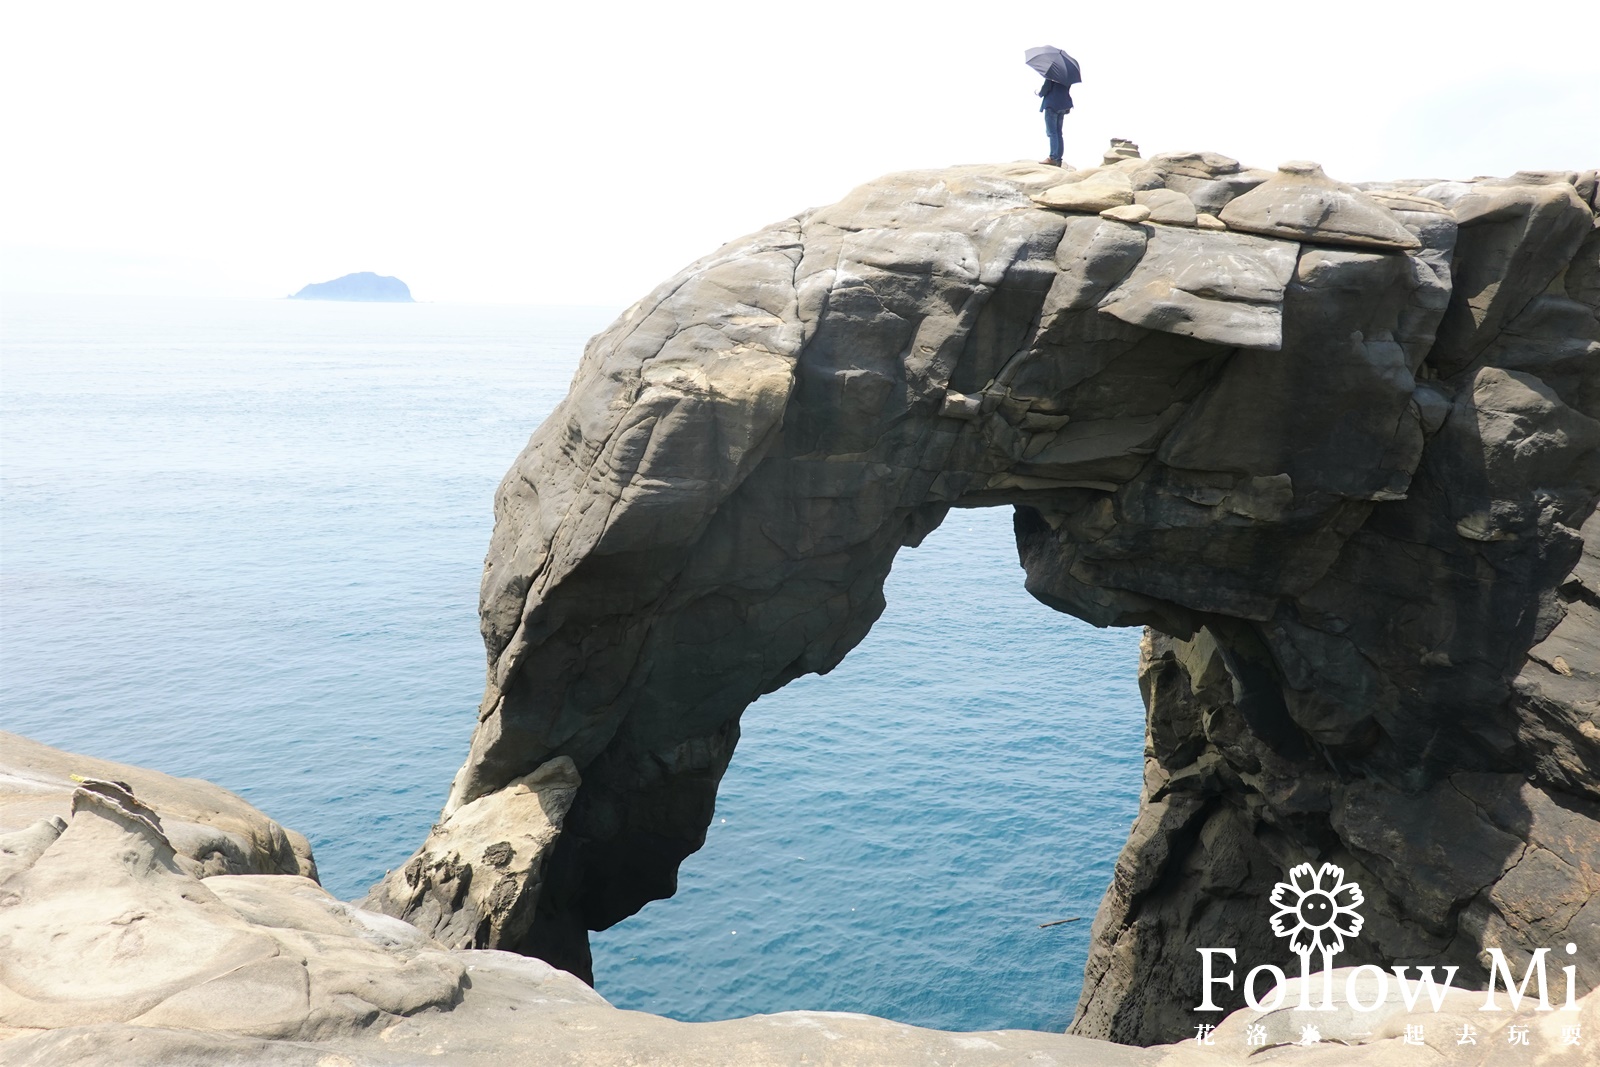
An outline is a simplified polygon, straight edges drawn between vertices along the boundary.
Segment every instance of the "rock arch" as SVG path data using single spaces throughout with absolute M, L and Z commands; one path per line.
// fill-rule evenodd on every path
M 1307 163 L 1262 173 L 1210 153 L 1181 153 L 1072 173 L 1023 163 L 897 174 L 719 249 L 660 287 L 590 342 L 568 397 L 535 433 L 500 487 L 480 606 L 490 668 L 478 726 L 440 824 L 410 863 L 374 888 L 373 902 L 461 945 L 521 950 L 587 976 L 587 936 L 674 892 L 678 863 L 700 845 L 748 703 L 802 674 L 832 669 L 883 610 L 882 585 L 897 550 L 918 543 L 954 507 L 1011 505 L 1028 589 L 1043 602 L 1096 624 L 1150 626 L 1139 671 L 1149 714 L 1142 809 L 1099 914 L 1075 1031 L 1141 1044 L 1190 1033 L 1198 986 L 1193 947 L 1230 944 L 1262 961 L 1285 957 L 1265 927 L 1267 890 L 1293 862 L 1333 858 L 1367 887 L 1368 932 L 1340 962 L 1439 960 L 1472 966 L 1486 943 L 1520 950 L 1575 939 L 1586 988 L 1600 976 L 1600 525 L 1600 246 L 1593 174 L 1528 173 L 1501 180 L 1340 185 Z

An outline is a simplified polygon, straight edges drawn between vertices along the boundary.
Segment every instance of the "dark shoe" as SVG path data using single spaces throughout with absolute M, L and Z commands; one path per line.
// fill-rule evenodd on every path
M 1039 161 L 1041 164 L 1060 167 L 1062 161 L 1058 158 L 1051 157 Z

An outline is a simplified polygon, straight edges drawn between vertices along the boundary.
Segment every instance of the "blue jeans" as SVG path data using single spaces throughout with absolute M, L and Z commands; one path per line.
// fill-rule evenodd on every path
M 1063 158 L 1064 146 L 1063 141 L 1062 128 L 1065 111 L 1047 109 L 1043 111 L 1047 133 L 1049 138 L 1049 158 L 1059 161 Z

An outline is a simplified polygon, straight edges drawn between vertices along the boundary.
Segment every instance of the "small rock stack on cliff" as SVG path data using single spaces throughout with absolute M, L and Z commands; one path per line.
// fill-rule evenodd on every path
M 1595 554 L 1600 538 L 1600 247 L 1593 172 L 1346 185 L 1306 162 L 1264 172 L 1203 151 L 1127 159 L 1079 173 L 1022 163 L 895 174 L 726 246 L 675 276 L 590 342 L 568 398 L 538 429 L 500 487 L 480 606 L 489 677 L 471 750 L 453 785 L 442 826 L 565 758 L 582 780 L 549 817 L 554 840 L 511 872 L 439 835 L 374 891 L 373 901 L 463 945 L 516 949 L 587 974 L 587 937 L 675 890 L 677 863 L 700 846 L 746 705 L 800 675 L 833 668 L 877 619 L 890 562 L 958 506 L 1011 505 L 1028 589 L 1043 602 L 1099 625 L 1151 626 L 1142 673 L 1150 714 L 1142 811 L 1098 918 L 1076 1030 L 1141 1044 L 1193 1034 L 1198 945 L 1237 945 L 1241 957 L 1294 966 L 1264 922 L 1270 885 L 1299 861 L 1333 860 L 1366 888 L 1369 925 L 1341 963 L 1452 962 L 1479 976 L 1486 945 L 1517 955 L 1574 941 L 1584 988 L 1600 980 L 1600 585 Z M 455 923 L 441 906 L 467 878 L 494 884 L 494 922 Z M 471 841 L 511 841 L 513 830 L 475 822 Z M 1041 693 L 1040 716 L 1067 716 L 1068 699 Z

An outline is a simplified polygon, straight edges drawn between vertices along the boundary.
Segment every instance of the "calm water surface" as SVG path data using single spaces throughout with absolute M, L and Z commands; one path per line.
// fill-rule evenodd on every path
M 69 749 L 219 781 L 312 839 L 328 889 L 349 898 L 405 859 L 435 817 L 469 740 L 484 667 L 474 610 L 495 485 L 531 431 L 563 395 L 584 341 L 613 317 L 608 309 L 13 296 L 0 299 L 0 726 Z M 860 1011 L 947 1029 L 1065 1026 L 1077 996 L 1091 918 L 1137 805 L 1143 726 L 1134 676 L 1137 632 L 1097 630 L 1034 602 L 1023 590 L 1006 510 L 955 513 L 921 548 L 901 554 L 886 590 L 889 608 L 868 639 L 831 676 L 804 678 L 750 708 L 705 847 L 683 865 L 679 894 L 594 937 L 598 988 L 616 1004 L 689 1020 L 797 1008 Z M 1041 930 L 1037 924 L 1076 915 L 1085 921 Z

